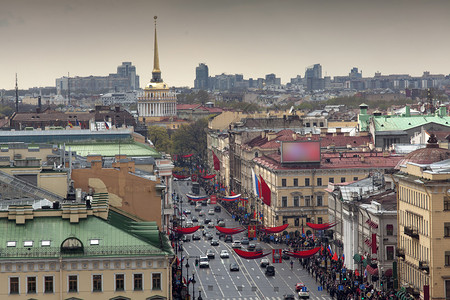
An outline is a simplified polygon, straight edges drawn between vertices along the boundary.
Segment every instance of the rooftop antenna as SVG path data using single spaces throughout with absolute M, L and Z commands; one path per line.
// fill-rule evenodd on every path
M 16 98 L 15 107 L 15 112 L 18 113 L 19 111 L 19 106 L 18 89 L 18 85 L 17 72 L 15 75 L 15 94 Z

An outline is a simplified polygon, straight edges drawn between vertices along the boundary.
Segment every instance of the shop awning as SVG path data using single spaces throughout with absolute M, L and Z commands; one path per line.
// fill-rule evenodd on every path
M 367 264 L 366 269 L 371 275 L 378 275 L 378 268 L 372 268 L 369 264 L 368 266 Z
M 367 246 L 372 247 L 372 243 L 371 239 L 367 238 L 364 242 Z

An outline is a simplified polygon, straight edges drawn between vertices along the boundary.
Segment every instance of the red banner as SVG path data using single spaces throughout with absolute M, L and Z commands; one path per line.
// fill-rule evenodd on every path
M 211 195 L 210 198 L 210 204 L 217 204 L 217 199 L 216 195 Z
M 220 161 L 219 159 L 214 152 L 215 151 L 212 151 L 213 159 L 214 166 L 214 170 L 219 171 L 220 171 Z
M 256 226 L 254 225 L 249 225 L 248 228 L 248 236 L 249 240 L 251 238 L 255 238 L 256 236 Z
M 316 224 L 307 222 L 306 225 L 311 228 L 317 230 L 326 230 L 331 228 L 335 226 L 336 224 L 337 223 L 332 223 Z
M 309 250 L 293 252 L 291 251 L 286 251 L 285 253 L 290 256 L 292 257 L 299 258 L 307 258 L 312 256 L 316 254 L 321 248 L 322 247 L 317 247 Z
M 374 233 L 372 235 L 372 254 L 376 254 L 377 252 L 377 243 L 376 239 L 377 235 L 378 234 Z
M 280 249 L 273 249 L 272 252 L 272 257 L 273 263 L 282 263 L 282 250 Z
M 261 258 L 270 254 L 271 252 L 264 253 L 263 251 L 256 252 L 254 251 L 246 251 L 238 249 L 233 249 L 237 255 L 238 255 L 243 258 L 248 259 L 256 259 Z
M 278 233 L 283 231 L 290 225 L 288 224 L 284 224 L 284 225 L 276 227 L 269 227 L 261 228 L 260 230 L 266 233 L 272 234 L 273 233 Z
M 217 226 L 214 227 L 220 232 L 226 234 L 231 235 L 235 234 L 240 233 L 246 230 L 245 228 L 241 227 L 232 228 L 228 228 Z

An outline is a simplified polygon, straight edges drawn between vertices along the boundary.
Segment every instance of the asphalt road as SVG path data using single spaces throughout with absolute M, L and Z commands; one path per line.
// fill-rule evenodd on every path
M 260 267 L 260 259 L 250 260 L 244 259 L 235 254 L 230 243 L 226 243 L 220 238 L 218 246 L 211 246 L 209 240 L 204 239 L 201 228 L 197 233 L 201 236 L 200 240 L 185 242 L 183 246 L 185 259 L 183 263 L 183 276 L 186 277 L 187 270 L 191 279 L 193 270 L 195 275 L 195 297 L 198 297 L 200 286 L 203 299 L 253 300 L 259 299 L 282 300 L 284 294 L 295 294 L 295 283 L 304 283 L 310 292 L 310 299 L 318 299 L 325 300 L 332 299 L 326 291 L 318 291 L 319 286 L 316 282 L 300 264 L 298 260 L 294 260 L 294 267 L 291 271 L 290 260 L 285 260 L 281 263 L 272 264 L 272 255 L 267 256 L 271 265 L 275 265 L 275 276 L 268 276 L 264 274 L 265 268 Z M 213 215 L 207 215 L 208 211 L 216 205 L 201 206 L 205 216 L 200 217 L 194 206 L 187 203 L 186 193 L 191 193 L 191 181 L 174 181 L 174 189 L 183 199 L 182 210 L 190 209 L 191 214 L 186 216 L 189 220 L 195 215 L 199 220 L 199 225 L 206 218 L 210 218 L 215 226 L 217 218 L 223 218 L 227 227 L 238 227 L 239 223 L 234 221 L 225 209 Z M 195 266 L 195 258 L 206 254 L 207 249 L 213 249 L 216 258 L 209 260 L 210 268 L 200 268 Z M 283 248 L 283 245 L 267 244 L 263 242 L 257 241 L 263 249 Z M 230 258 L 221 259 L 219 255 L 222 249 L 227 249 L 230 254 Z M 228 269 L 231 262 L 236 262 L 241 270 L 232 272 Z M 218 240 L 215 228 L 205 228 Z M 232 236 L 240 239 L 246 232 Z M 192 294 L 192 282 L 189 286 L 189 293 Z M 189 264 L 189 270 L 185 267 L 187 260 Z

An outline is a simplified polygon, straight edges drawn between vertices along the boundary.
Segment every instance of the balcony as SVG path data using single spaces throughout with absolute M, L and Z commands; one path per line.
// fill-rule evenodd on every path
M 404 234 L 411 237 L 411 238 L 418 239 L 419 239 L 419 234 L 417 229 L 410 227 L 406 227 L 405 225 L 404 230 Z
M 428 262 L 424 261 L 419 261 L 419 270 L 426 271 L 424 272 L 429 273 L 429 266 Z
M 397 248 L 396 251 L 396 256 L 401 258 L 405 259 L 405 253 L 404 249 L 400 248 Z

